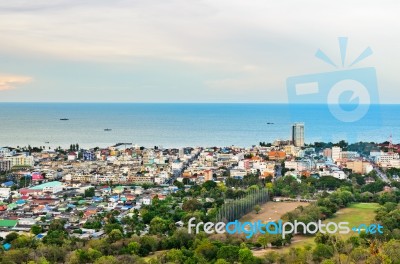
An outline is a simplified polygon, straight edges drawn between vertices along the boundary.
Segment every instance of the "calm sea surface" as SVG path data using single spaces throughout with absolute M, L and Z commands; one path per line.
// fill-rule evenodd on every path
M 79 143 L 82 147 L 108 146 L 120 142 L 125 142 L 150 147 L 157 145 L 168 147 L 199 146 L 226 146 L 235 145 L 247 147 L 256 144 L 261 141 L 271 142 L 276 139 L 289 139 L 292 122 L 305 122 L 305 141 L 308 143 L 316 141 L 337 141 L 343 139 L 350 141 L 386 141 L 392 133 L 394 142 L 400 141 L 400 105 L 389 105 L 371 106 L 367 115 L 361 121 L 350 123 L 342 122 L 334 118 L 325 105 L 250 104 L 125 104 L 103 103 L 0 103 L 0 146 L 36 146 L 65 147 L 73 143 Z M 61 121 L 60 118 L 68 118 L 68 121 Z M 109 127 L 112 131 L 103 131 Z

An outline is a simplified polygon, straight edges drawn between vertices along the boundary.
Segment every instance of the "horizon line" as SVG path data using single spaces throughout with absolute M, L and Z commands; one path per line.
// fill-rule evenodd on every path
M 263 104 L 296 105 L 400 105 L 400 103 L 385 103 L 363 104 L 354 104 L 350 103 L 338 104 L 316 103 L 300 103 L 278 102 L 150 102 L 152 101 L 144 102 L 129 102 L 131 101 L 123 102 L 101 101 L 19 101 L 1 102 L 0 100 L 0 104 L 47 104 L 45 103 L 52 104 Z

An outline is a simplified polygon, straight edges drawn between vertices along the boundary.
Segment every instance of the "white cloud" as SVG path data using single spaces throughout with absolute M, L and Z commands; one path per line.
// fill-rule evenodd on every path
M 270 92 L 270 101 L 283 98 L 285 94 L 280 89 L 284 88 L 286 78 L 290 76 L 333 70 L 313 57 L 316 49 L 321 48 L 337 62 L 339 53 L 336 37 L 349 36 L 349 60 L 369 45 L 376 52 L 363 65 L 384 69 L 378 78 L 384 83 L 400 84 L 397 77 L 397 72 L 400 55 L 396 45 L 399 41 L 400 19 L 398 13 L 400 1 L 386 1 L 384 5 L 373 0 L 337 1 L 329 2 L 317 0 L 294 1 L 290 0 L 275 1 L 255 0 L 251 1 L 233 0 L 154 0 L 150 1 L 102 0 L 14 0 L 0 2 L 0 33 L 4 41 L 0 41 L 0 52 L 12 56 L 38 56 L 63 60 L 92 61 L 108 64 L 125 62 L 139 65 L 144 62 L 156 65 L 158 60 L 166 63 L 171 70 L 177 62 L 188 65 L 194 76 L 201 76 L 205 91 L 211 87 L 222 90 L 227 89 L 257 91 L 262 87 Z M 381 87 L 383 101 L 398 99 L 400 94 L 393 94 L 389 87 Z M 190 82 L 176 78 L 175 82 L 185 87 L 192 87 Z M 205 94 L 201 101 L 205 101 L 215 94 Z M 150 101 L 153 95 L 149 93 L 147 97 Z M 154 80 L 163 77 L 154 75 Z M 242 99 L 244 92 L 237 98 Z
M 31 77 L 12 75 L 0 75 L 0 91 L 14 89 L 17 85 L 24 84 L 28 83 L 32 81 L 32 79 Z

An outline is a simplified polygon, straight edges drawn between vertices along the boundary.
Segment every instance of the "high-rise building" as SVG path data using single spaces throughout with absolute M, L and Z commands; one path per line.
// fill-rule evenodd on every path
M 342 150 L 340 147 L 336 146 L 335 146 L 333 147 L 332 148 L 332 160 L 335 162 L 341 158 L 341 154 Z
M 295 147 L 303 147 L 304 145 L 304 123 L 294 123 L 292 127 L 292 141 Z

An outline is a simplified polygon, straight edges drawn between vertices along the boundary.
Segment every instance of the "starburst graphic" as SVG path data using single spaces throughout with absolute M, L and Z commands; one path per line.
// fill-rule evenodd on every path
M 345 63 L 347 52 L 348 37 L 339 37 L 338 39 L 339 43 L 339 47 L 341 56 L 341 63 L 342 67 L 345 67 Z M 348 65 L 348 67 L 351 67 L 373 54 L 372 48 L 368 47 L 353 61 L 353 62 Z M 321 49 L 318 49 L 315 55 L 318 59 L 320 59 L 326 63 L 338 68 L 337 64 L 334 63 L 330 57 L 325 54 Z

